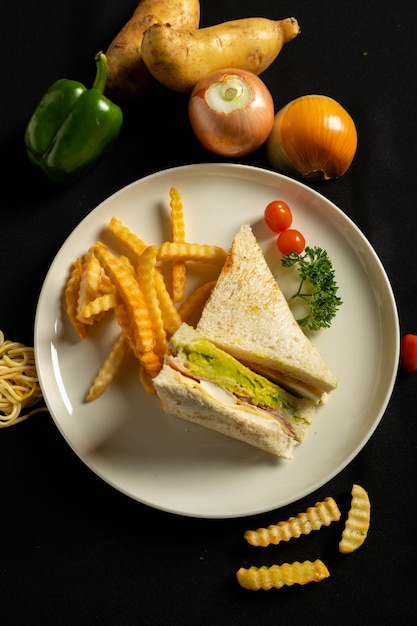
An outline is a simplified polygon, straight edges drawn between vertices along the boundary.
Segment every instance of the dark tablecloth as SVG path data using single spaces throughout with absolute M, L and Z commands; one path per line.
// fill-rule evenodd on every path
M 399 373 L 386 413 L 365 447 L 341 473 L 310 495 L 288 506 L 252 517 L 233 519 L 192 519 L 149 508 L 114 489 L 83 464 L 63 438 L 48 412 L 0 432 L 0 620 L 2 624 L 194 624 L 199 623 L 240 624 L 359 623 L 404 624 L 416 616 L 416 432 L 417 376 Z M 25 125 L 45 89 L 58 78 L 66 77 L 92 83 L 95 53 L 106 46 L 135 9 L 136 1 L 46 0 L 30 3 L 17 0 L 1 4 L 3 86 L 1 100 L 2 199 L 0 270 L 0 326 L 6 337 L 32 346 L 35 310 L 45 275 L 58 250 L 76 226 L 100 202 L 132 181 L 171 166 L 220 160 L 200 148 L 188 125 L 184 96 L 160 88 L 125 109 L 124 127 L 118 142 L 90 174 L 72 186 L 60 188 L 50 183 L 27 161 L 23 140 Z M 359 141 L 353 165 L 341 179 L 312 186 L 342 209 L 365 234 L 381 259 L 393 287 L 403 333 L 417 331 L 416 298 L 417 178 L 416 72 L 417 4 L 411 0 L 358 2 L 243 0 L 202 0 L 201 26 L 248 16 L 279 18 L 296 16 L 303 33 L 287 47 L 263 76 L 273 95 L 277 109 L 296 97 L 309 93 L 327 94 L 342 103 L 356 121 Z M 347 506 L 354 481 L 368 489 L 372 504 L 371 530 L 362 548 L 347 558 L 337 554 L 338 525 L 264 553 L 268 563 L 320 557 L 327 563 L 332 576 L 320 584 L 254 593 L 239 589 L 234 575 L 239 566 L 251 564 L 254 554 L 242 540 L 245 529 L 267 525 L 294 515 L 330 494 Z M 239 162 L 269 168 L 263 148 Z

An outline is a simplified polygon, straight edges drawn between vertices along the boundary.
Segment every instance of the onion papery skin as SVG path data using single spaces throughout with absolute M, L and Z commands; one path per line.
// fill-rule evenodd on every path
M 275 116 L 273 127 L 266 143 L 267 158 L 273 168 L 283 173 L 312 182 L 337 178 L 344 174 L 350 166 L 356 153 L 358 138 L 355 124 L 349 113 L 335 100 L 327 96 L 311 94 L 295 99 L 282 108 Z
M 195 86 L 189 98 L 188 111 L 191 126 L 198 140 L 209 151 L 222 157 L 242 157 L 255 151 L 266 141 L 272 129 L 274 121 L 274 104 L 272 96 L 269 90 L 261 79 L 253 73 L 241 69 L 227 68 L 209 74 L 200 80 Z M 223 93 L 234 78 L 243 83 L 248 97 L 236 98 L 236 101 L 221 103 Z M 217 91 L 217 104 L 213 105 L 213 99 L 209 94 L 210 88 Z

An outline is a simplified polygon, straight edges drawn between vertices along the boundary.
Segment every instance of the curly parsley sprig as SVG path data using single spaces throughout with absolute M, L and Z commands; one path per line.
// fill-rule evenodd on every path
M 303 253 L 299 254 L 294 252 L 284 255 L 281 261 L 283 267 L 293 267 L 296 263 L 300 279 L 300 283 L 297 291 L 293 294 L 292 298 L 300 298 L 310 307 L 307 315 L 297 320 L 300 326 L 308 328 L 313 331 L 329 327 L 343 301 L 337 294 L 338 288 L 332 263 L 326 251 L 317 247 L 306 247 Z

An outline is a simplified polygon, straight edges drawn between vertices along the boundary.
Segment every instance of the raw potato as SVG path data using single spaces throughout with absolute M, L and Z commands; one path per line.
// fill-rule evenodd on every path
M 178 28 L 171 24 L 155 24 L 146 30 L 142 43 L 142 58 L 152 75 L 165 86 L 177 92 L 190 93 L 200 78 L 214 71 L 229 67 L 243 69 L 259 75 L 271 65 L 285 44 L 295 38 L 300 32 L 299 23 L 292 17 L 277 21 L 265 18 L 253 17 L 224 22 L 220 24 L 192 31 Z
M 200 20 L 200 0 L 141 0 L 130 19 L 111 42 L 106 52 L 108 64 L 108 73 L 106 89 L 106 96 L 120 104 L 134 99 L 146 90 L 153 81 L 152 76 L 142 60 L 141 47 L 144 32 L 151 24 L 168 22 L 177 28 L 183 28 L 198 29 Z

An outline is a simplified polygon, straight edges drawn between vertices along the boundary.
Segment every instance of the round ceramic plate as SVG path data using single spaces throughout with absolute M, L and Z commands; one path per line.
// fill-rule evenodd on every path
M 279 508 L 311 493 L 335 476 L 358 454 L 379 424 L 391 395 L 396 376 L 399 352 L 399 322 L 394 296 L 382 264 L 366 238 L 340 209 L 309 187 L 284 176 L 254 167 L 231 164 L 199 164 L 164 170 L 130 184 L 99 205 L 78 226 L 59 251 L 46 277 L 36 313 L 34 346 L 43 396 L 58 428 L 75 453 L 96 474 L 119 491 L 146 505 L 181 515 L 208 518 L 224 518 L 246 516 Z M 274 237 L 263 222 L 263 210 L 269 201 L 280 198 L 289 204 L 293 213 L 293 226 L 303 231 L 308 245 L 326 249 L 334 265 L 342 305 L 330 328 L 310 336 L 340 384 L 317 411 L 314 422 L 292 460 L 283 460 L 209 430 L 163 413 L 155 396 L 146 393 L 139 384 L 137 363 L 130 358 L 120 374 L 101 398 L 87 404 L 83 398 L 117 336 L 119 330 L 114 320 L 97 323 L 88 338 L 80 341 L 67 318 L 63 304 L 63 290 L 73 261 L 100 238 L 112 243 L 105 231 L 110 218 L 115 215 L 146 242 L 157 245 L 169 237 L 169 189 L 174 185 L 182 195 L 187 241 L 221 245 L 227 250 L 242 223 L 250 223 L 271 268 L 285 291 L 286 287 Z

